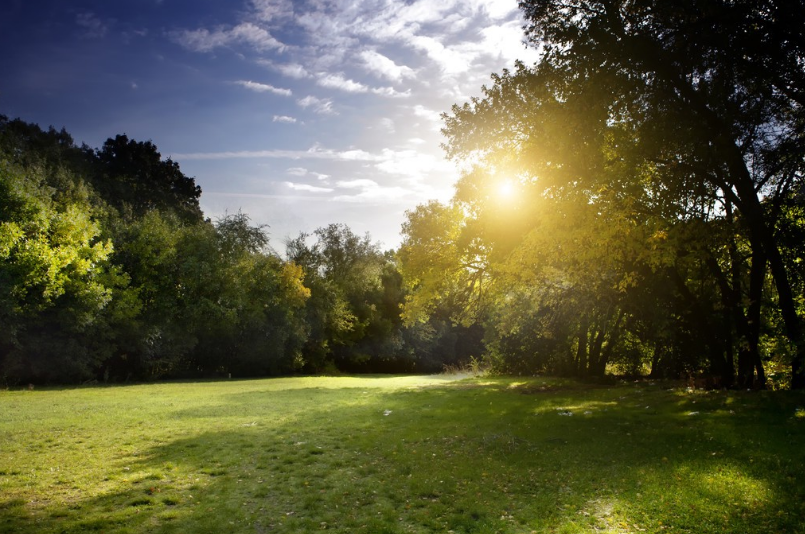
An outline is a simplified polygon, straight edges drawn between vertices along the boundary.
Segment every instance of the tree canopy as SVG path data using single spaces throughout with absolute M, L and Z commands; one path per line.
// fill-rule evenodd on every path
M 804 386 L 805 344 L 802 337 L 801 247 L 784 240 L 786 229 L 801 225 L 786 206 L 801 205 L 803 186 L 803 40 L 792 20 L 805 6 L 800 2 L 738 2 L 522 1 L 527 42 L 541 50 L 540 61 L 497 74 L 479 96 L 445 114 L 446 154 L 466 168 L 451 207 L 421 207 L 410 213 L 405 235 L 403 271 L 420 287 L 411 298 L 407 313 L 415 313 L 422 303 L 455 291 L 449 287 L 455 272 L 466 278 L 482 263 L 487 284 L 465 279 L 459 289 L 484 300 L 490 348 L 504 369 L 532 372 L 543 370 L 601 375 L 609 365 L 667 375 L 705 371 L 723 384 L 765 384 L 764 362 L 789 362 L 794 387 Z M 453 247 L 454 268 L 432 280 L 431 266 L 416 260 L 429 250 L 418 231 L 448 212 L 461 214 L 445 249 Z

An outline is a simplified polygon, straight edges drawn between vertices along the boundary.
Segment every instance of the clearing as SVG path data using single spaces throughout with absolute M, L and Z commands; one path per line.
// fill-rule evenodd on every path
M 689 392 L 678 384 L 640 382 L 600 388 L 558 379 L 469 378 L 446 376 L 427 377 L 323 377 L 109 386 L 0 392 L 0 532 L 31 533 L 98 531 L 108 533 L 226 532 L 283 533 L 319 531 L 381 533 L 684 532 L 805 533 L 805 396 L 798 392 Z

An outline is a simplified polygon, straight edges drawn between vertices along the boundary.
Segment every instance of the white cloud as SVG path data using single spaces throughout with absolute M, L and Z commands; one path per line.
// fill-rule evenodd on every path
M 257 16 L 261 21 L 268 22 L 289 17 L 293 15 L 293 3 L 289 0 L 252 0 L 251 2 Z
M 536 62 L 539 56 L 539 51 L 531 47 L 526 48 L 521 39 L 511 39 L 512 34 L 520 31 L 520 21 L 512 21 L 504 24 L 486 27 L 479 31 L 483 38 L 480 46 L 485 50 L 496 51 L 498 57 L 509 63 L 513 63 L 517 58 L 527 63 L 531 63 Z
M 296 79 L 301 79 L 309 77 L 310 73 L 301 65 L 296 63 L 280 64 L 272 64 L 268 63 L 274 68 L 283 74 L 289 77 Z
M 349 79 L 344 78 L 342 74 L 326 74 L 317 79 L 317 84 L 323 87 L 332 88 L 354 93 L 365 93 L 369 90 L 367 86 Z
M 259 50 L 274 49 L 281 49 L 285 46 L 277 40 L 266 30 L 254 24 L 248 22 L 240 24 L 232 29 L 231 34 L 234 40 L 247 43 L 253 46 Z
M 364 35 L 375 35 L 377 41 L 381 42 L 390 38 L 396 38 L 419 31 L 423 26 L 437 24 L 444 22 L 451 11 L 462 5 L 458 0 L 421 0 L 410 3 L 392 3 L 384 10 L 378 11 L 376 16 L 367 21 L 362 27 Z
M 404 65 L 398 65 L 393 61 L 387 57 L 373 50 L 366 50 L 359 54 L 366 67 L 375 74 L 395 82 L 400 82 L 405 78 L 411 78 L 415 76 L 414 70 Z
M 353 149 L 340 151 L 331 149 L 322 148 L 317 144 L 306 150 L 275 150 L 208 152 L 200 153 L 177 153 L 170 156 L 174 161 L 188 160 L 250 159 L 254 158 L 275 159 L 291 159 L 296 160 L 309 158 L 314 159 L 349 161 L 381 161 L 384 157 L 357 149 Z
M 490 18 L 497 20 L 504 19 L 511 15 L 513 11 L 517 10 L 517 4 L 513 2 L 497 0 L 472 0 L 471 3 L 483 8 Z
M 173 40 L 187 49 L 198 52 L 209 52 L 217 48 L 235 44 L 246 44 L 260 51 L 275 49 L 281 50 L 285 48 L 284 44 L 275 39 L 268 31 L 251 22 L 245 22 L 228 29 L 220 28 L 210 31 L 204 28 L 193 30 L 186 30 L 172 33 Z
M 303 167 L 291 167 L 286 170 L 287 174 L 298 177 L 311 176 L 315 177 L 318 181 L 326 181 L 331 175 L 310 171 Z
M 405 92 L 400 92 L 391 87 L 377 87 L 371 88 L 363 84 L 350 79 L 346 79 L 342 74 L 322 74 L 316 83 L 323 87 L 336 89 L 351 93 L 358 93 L 358 94 L 370 92 L 377 95 L 395 98 L 405 98 L 411 95 L 410 89 Z
M 371 207 L 374 213 L 392 213 L 391 205 L 401 211 L 429 198 L 450 199 L 458 172 L 439 150 L 440 113 L 480 92 L 481 85 L 489 82 L 489 74 L 511 66 L 515 58 L 529 61 L 522 45 L 522 18 L 513 0 L 246 0 L 246 9 L 218 22 L 230 25 L 202 27 L 206 32 L 176 34 L 177 43 L 183 36 L 186 48 L 203 52 L 230 46 L 243 53 L 243 60 L 229 66 L 244 73 L 227 79 L 262 80 L 292 90 L 297 107 L 272 109 L 274 122 L 305 121 L 316 128 L 275 127 L 273 134 L 293 130 L 294 137 L 267 137 L 265 150 L 241 150 L 236 142 L 224 145 L 234 150 L 173 156 L 178 159 L 257 159 L 231 163 L 234 168 L 279 165 L 280 176 L 274 184 L 287 198 L 303 203 L 309 198 L 317 207 L 302 213 L 327 211 L 327 217 L 345 221 Z M 265 66 L 264 76 L 254 73 L 255 64 Z M 318 140 L 341 148 L 331 149 L 314 143 Z M 284 44 L 278 42 L 288 35 L 294 36 Z M 337 121 L 327 119 L 338 114 Z
M 395 186 L 389 187 L 384 187 L 372 180 L 366 179 L 355 179 L 347 181 L 340 181 L 336 183 L 337 188 L 341 189 L 354 190 L 354 193 L 345 194 L 339 195 L 333 198 L 334 201 L 347 202 L 365 202 L 369 201 L 376 202 L 380 201 L 382 202 L 399 203 L 403 198 L 411 196 L 413 192 L 407 189 Z
M 326 188 L 308 185 L 306 184 L 301 184 L 290 182 L 284 182 L 286 186 L 296 191 L 304 191 L 308 192 L 323 193 L 332 192 L 335 190 L 331 188 Z
M 380 120 L 380 125 L 390 133 L 395 133 L 396 131 L 395 125 L 394 121 L 390 118 L 383 118 L 381 119 Z
M 293 168 L 287 168 L 286 173 L 290 175 L 300 177 L 304 176 L 308 174 L 308 170 L 302 167 L 291 167 Z
M 372 180 L 366 179 L 353 179 L 355 180 L 343 181 L 339 181 L 335 184 L 341 188 L 354 189 L 356 188 L 360 189 L 375 188 L 380 187 L 378 183 Z
M 410 108 L 413 112 L 414 116 L 425 120 L 429 123 L 431 131 L 441 131 L 442 125 L 441 114 L 420 104 L 417 104 Z
M 335 110 L 331 109 L 333 104 L 331 99 L 320 99 L 311 95 L 298 100 L 297 99 L 297 104 L 303 108 L 311 108 L 315 113 L 324 114 L 336 114 Z
M 338 152 L 338 159 L 350 161 L 375 161 L 381 159 L 381 157 L 359 149 L 350 150 Z
M 373 166 L 378 170 L 387 174 L 405 178 L 408 184 L 421 186 L 428 178 L 434 172 L 442 176 L 452 176 L 455 172 L 454 166 L 445 159 L 431 154 L 425 154 L 417 149 L 407 149 L 403 150 L 383 149 L 380 161 Z
M 411 38 L 409 42 L 412 46 L 426 53 L 430 59 L 434 61 L 444 73 L 449 74 L 463 73 L 469 70 L 475 53 L 458 50 L 455 46 L 446 47 L 441 41 L 429 36 L 418 35 Z
M 400 92 L 391 87 L 381 87 L 377 88 L 372 88 L 371 91 L 374 94 L 394 98 L 407 98 L 411 96 L 411 90 L 409 89 L 404 92 Z
M 241 81 L 243 80 L 234 82 L 234 83 L 255 92 L 269 92 L 280 95 L 287 96 L 292 96 L 292 91 L 288 89 L 280 88 L 275 87 L 269 84 L 265 84 L 251 81 Z

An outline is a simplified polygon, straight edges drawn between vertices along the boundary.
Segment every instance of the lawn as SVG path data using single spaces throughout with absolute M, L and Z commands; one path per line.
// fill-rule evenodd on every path
M 437 532 L 470 533 L 676 532 L 805 533 L 805 395 L 791 392 L 691 392 L 677 384 L 640 382 L 604 387 L 554 379 L 471 378 L 458 381 L 443 377 L 324 377 L 0 391 L 0 532 L 30 533 L 67 532 L 217 532 L 282 533 L 323 531 L 380 533 Z

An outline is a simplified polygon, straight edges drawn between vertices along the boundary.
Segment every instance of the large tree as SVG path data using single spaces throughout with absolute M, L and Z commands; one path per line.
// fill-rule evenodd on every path
M 754 367 L 763 382 L 758 346 L 764 288 L 775 293 L 787 336 L 796 348 L 791 358 L 794 387 L 802 387 L 803 345 L 791 274 L 796 261 L 779 240 L 780 214 L 791 214 L 792 191 L 803 190 L 802 38 L 789 19 L 802 8 L 802 3 L 696 2 L 532 2 L 523 2 L 528 41 L 543 51 L 538 63 L 497 74 L 482 95 L 444 115 L 447 156 L 464 163 L 467 171 L 458 185 L 454 203 L 465 218 L 460 242 L 482 252 L 500 304 L 531 285 L 534 305 L 553 309 L 553 317 L 576 301 L 581 306 L 560 334 L 576 339 L 564 346 L 569 358 L 589 365 L 596 353 L 639 339 L 656 363 L 671 360 L 659 347 L 671 347 L 675 368 L 699 369 L 704 363 L 690 356 L 691 349 L 701 348 L 711 372 L 731 381 L 733 350 L 739 346 L 739 377 L 743 382 Z M 530 327 L 560 324 L 538 313 Z M 504 186 L 517 192 L 505 200 L 500 193 Z M 769 265 L 774 288 L 764 285 Z M 522 334 L 525 325 L 503 321 Z M 595 333 L 589 322 L 604 319 Z
M 745 226 L 754 260 L 770 266 L 787 335 L 797 349 L 792 361 L 793 387 L 805 387 L 805 345 L 790 276 L 775 230 L 778 209 L 766 209 L 764 203 L 776 206 L 792 189 L 801 190 L 805 153 L 805 68 L 805 41 L 798 21 L 805 10 L 804 1 L 707 0 L 661 1 L 572 1 L 535 0 L 519 2 L 527 20 L 526 33 L 530 43 L 544 50 L 536 72 L 550 72 L 557 85 L 559 98 L 576 93 L 587 84 L 594 81 L 607 105 L 609 121 L 625 123 L 636 135 L 634 143 L 643 159 L 663 166 L 664 175 L 670 179 L 685 176 L 735 208 Z
M 193 178 L 183 174 L 178 164 L 170 159 L 163 159 L 156 146 L 150 141 L 140 142 L 130 139 L 125 135 L 118 135 L 107 140 L 101 149 L 95 152 L 95 185 L 108 202 L 124 212 L 131 210 L 137 218 L 154 209 L 169 210 L 173 212 L 185 222 L 199 222 L 203 217 L 198 203 L 202 191 Z

